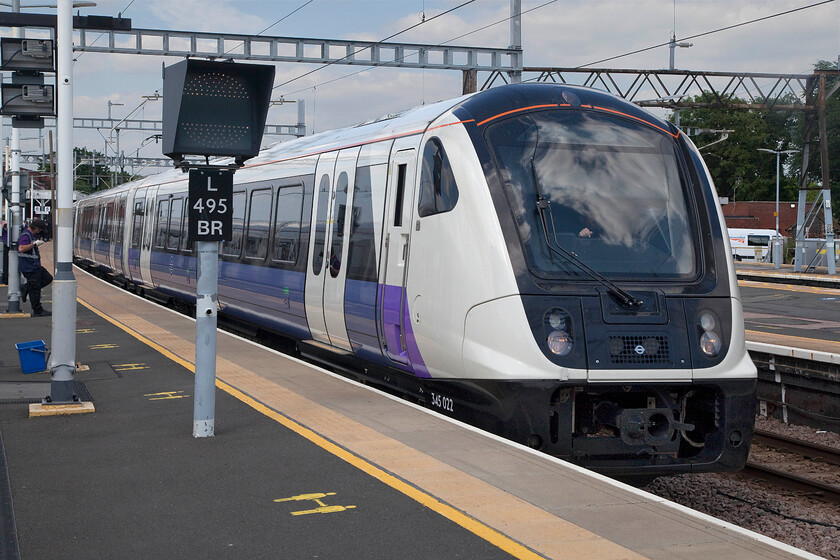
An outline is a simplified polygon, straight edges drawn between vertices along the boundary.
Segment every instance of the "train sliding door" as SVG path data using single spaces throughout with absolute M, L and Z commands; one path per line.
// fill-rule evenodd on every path
M 143 217 L 143 228 L 140 249 L 140 281 L 148 286 L 153 286 L 151 271 L 151 256 L 154 239 L 155 219 L 155 200 L 158 187 L 151 187 L 146 190 Z
M 405 289 L 411 225 L 411 205 L 417 156 L 415 149 L 400 149 L 400 141 L 394 144 L 394 155 L 391 161 L 384 227 L 384 240 L 383 261 L 380 270 L 380 280 L 381 290 L 378 303 L 381 323 L 380 341 L 384 354 L 395 362 L 408 365 L 409 363 L 406 329 L 410 328 Z
M 305 289 L 305 304 L 306 316 L 311 335 L 314 340 L 328 344 L 330 343 L 323 311 L 324 275 L 329 273 L 324 271 L 327 252 L 326 239 L 331 206 L 332 190 L 332 181 L 337 157 L 337 153 L 333 152 L 320 157 L 316 167 L 315 180 L 315 194 L 313 202 L 310 236 L 311 255 L 307 267 L 308 272 L 306 276 Z

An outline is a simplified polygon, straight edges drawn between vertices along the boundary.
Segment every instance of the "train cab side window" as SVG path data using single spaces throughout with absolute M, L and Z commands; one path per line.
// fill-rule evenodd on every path
M 247 229 L 245 252 L 245 256 L 250 259 L 255 259 L 264 260 L 267 255 L 269 236 L 269 231 L 272 202 L 272 189 L 261 189 L 251 192 L 250 210 Z
M 183 211 L 183 198 L 176 198 L 171 200 L 171 211 L 166 246 L 170 250 L 177 251 L 179 247 L 182 227 L 181 226 Z
M 420 189 L 418 207 L 419 216 L 424 217 L 451 211 L 457 203 L 459 195 L 458 188 L 447 156 L 439 139 L 431 138 L 426 144 L 424 149 L 420 182 Z
M 123 197 L 119 202 L 117 217 L 117 225 L 115 241 L 121 246 L 123 242 L 124 226 L 126 210 L 126 203 Z
M 170 200 L 160 200 L 158 204 L 156 235 L 154 245 L 157 248 L 165 248 L 168 229 L 168 224 L 170 209 Z
M 303 185 L 298 185 L 281 187 L 278 191 L 275 216 L 274 237 L 272 260 L 277 262 L 294 264 L 297 260 L 300 242 L 300 235 L 303 207 Z
M 223 247 L 222 254 L 226 256 L 239 257 L 242 251 L 245 215 L 246 207 L 246 194 L 244 190 L 238 192 L 234 192 L 233 197 L 232 236 L 231 240 L 224 242 Z

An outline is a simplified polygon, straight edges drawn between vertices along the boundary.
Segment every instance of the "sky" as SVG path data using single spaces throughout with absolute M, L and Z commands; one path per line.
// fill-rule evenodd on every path
M 390 42 L 437 44 L 461 37 L 450 44 L 502 48 L 509 47 L 510 0 L 477 0 L 434 19 L 468 0 L 96 0 L 98 6 L 79 10 L 81 15 L 104 15 L 130 17 L 134 28 L 296 37 L 378 41 L 420 23 L 411 30 L 393 37 Z M 525 66 L 577 67 L 667 42 L 674 32 L 678 40 L 814 4 L 821 0 L 554 0 L 522 0 L 522 42 Z M 318 132 L 349 126 L 387 114 L 462 94 L 460 70 L 423 70 L 376 68 L 362 72 L 359 66 L 333 65 L 328 67 L 293 63 L 277 63 L 275 84 L 289 83 L 275 89 L 273 99 L 305 100 L 307 130 Z M 836 0 L 784 15 L 691 39 L 692 47 L 676 49 L 675 68 L 724 72 L 810 73 L 818 60 L 836 61 L 840 52 L 840 1 Z M 161 68 L 180 61 L 175 57 L 87 53 L 74 53 L 74 117 L 107 118 L 109 107 L 113 118 L 161 119 L 161 102 L 142 98 L 162 90 Z M 596 65 L 601 68 L 663 69 L 669 66 L 669 48 L 663 46 Z M 122 131 L 119 148 L 128 156 L 160 157 L 160 145 L 149 139 L 150 132 Z M 114 155 L 115 137 L 107 131 L 75 129 L 74 144 Z M 268 115 L 268 124 L 296 124 L 298 112 L 294 104 L 274 105 Z M 23 131 L 23 153 L 39 153 L 46 135 Z M 21 0 L 24 13 L 55 13 L 55 9 L 25 8 L 41 1 Z M 265 137 L 264 146 L 290 137 Z M 479 86 L 488 75 L 479 72 Z M 9 136 L 9 126 L 3 126 L 3 137 Z M 0 30 L 4 36 L 11 36 L 9 28 Z

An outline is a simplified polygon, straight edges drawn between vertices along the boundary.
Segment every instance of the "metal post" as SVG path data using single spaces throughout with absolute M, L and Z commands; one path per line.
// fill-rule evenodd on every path
M 193 436 L 197 438 L 214 436 L 217 320 L 218 260 L 218 242 L 204 241 L 196 241 L 196 247 L 198 255 L 196 293 L 196 343 L 194 417 Z
M 776 150 L 776 192 L 775 215 L 775 225 L 776 235 L 774 240 L 774 244 L 772 256 L 775 269 L 780 269 L 780 260 L 781 254 L 779 224 L 779 209 L 780 187 L 780 151 Z
M 73 47 L 72 0 L 58 0 L 57 37 L 58 62 L 56 79 L 57 99 L 57 157 L 58 179 L 57 206 L 53 215 L 54 247 L 57 255 L 53 291 L 52 351 L 50 361 L 51 381 L 50 404 L 70 404 L 78 401 L 73 390 L 73 377 L 76 366 L 76 344 L 77 286 L 72 267 L 73 186 L 72 181 L 73 157 Z
M 305 112 L 305 99 L 299 99 L 296 101 L 297 105 L 297 115 L 298 113 L 297 121 L 297 125 L 298 129 L 297 136 L 301 137 L 306 135 Z
M 835 239 L 833 224 L 829 169 L 829 161 L 826 109 L 826 92 L 825 75 L 821 74 L 819 80 L 818 121 L 820 144 L 820 154 L 822 174 L 823 198 L 824 204 L 825 243 L 827 272 L 832 275 L 836 274 Z
M 20 302 L 20 278 L 18 252 L 18 242 L 21 224 L 20 193 L 20 129 L 12 128 L 10 144 L 11 160 L 11 208 L 10 219 L 7 225 L 8 229 L 9 252 L 8 259 L 8 307 L 7 312 L 11 314 L 21 313 Z M 12 0 L 12 12 L 20 13 L 20 0 Z M 23 37 L 23 32 L 21 28 L 14 28 L 12 37 L 19 38 Z
M 510 0 L 510 9 L 511 13 L 510 24 L 510 38 L 511 44 L 509 48 L 519 50 L 516 54 L 512 55 L 511 66 L 517 69 L 509 72 L 510 83 L 520 83 L 521 79 L 523 63 L 523 59 L 521 50 L 522 46 L 521 33 L 521 0 Z

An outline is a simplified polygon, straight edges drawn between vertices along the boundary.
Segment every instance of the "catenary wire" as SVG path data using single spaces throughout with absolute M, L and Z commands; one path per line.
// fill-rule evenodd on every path
M 392 38 L 425 24 L 426 23 L 450 13 L 467 5 L 474 3 L 477 0 L 469 0 L 430 18 L 424 19 L 418 23 L 408 27 L 389 36 L 375 43 L 380 44 Z M 321 66 L 275 86 L 271 89 L 276 89 L 326 68 L 342 60 L 344 60 L 371 48 L 371 45 L 360 49 L 339 59 L 327 63 Z M 310 87 L 304 89 L 310 89 Z

